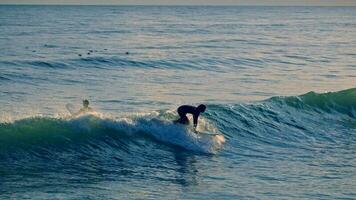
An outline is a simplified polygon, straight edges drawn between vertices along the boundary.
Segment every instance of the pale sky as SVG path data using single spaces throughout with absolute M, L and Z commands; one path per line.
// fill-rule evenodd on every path
M 0 4 L 54 4 L 85 5 L 281 5 L 285 6 L 292 5 L 296 5 L 300 6 L 307 5 L 336 6 L 356 6 L 356 0 L 0 0 Z

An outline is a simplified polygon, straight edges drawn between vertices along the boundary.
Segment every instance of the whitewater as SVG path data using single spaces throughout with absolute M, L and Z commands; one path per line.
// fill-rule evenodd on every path
M 354 7 L 310 7 L 128 6 L 0 6 L 0 199 L 237 199 L 356 199 L 356 194 L 356 14 Z M 191 126 L 171 123 L 178 118 L 177 107 L 184 104 L 197 105 L 203 103 L 207 106 L 206 112 L 201 115 L 196 133 Z M 73 117 L 66 108 L 69 103 L 79 111 L 83 99 L 88 99 L 94 111 Z

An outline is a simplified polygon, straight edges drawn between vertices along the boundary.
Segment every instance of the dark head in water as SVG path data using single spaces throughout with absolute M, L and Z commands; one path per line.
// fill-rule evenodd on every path
M 201 113 L 205 112 L 206 108 L 206 106 L 202 104 L 197 107 L 192 106 L 188 105 L 183 105 L 178 108 L 177 111 L 180 117 L 181 118 L 175 121 L 175 122 L 183 124 L 189 124 L 189 120 L 186 115 L 188 114 L 192 114 L 193 116 L 193 120 L 194 126 L 196 129 L 198 122 L 198 118 L 200 114 Z
M 84 101 L 83 99 L 83 107 L 86 108 L 89 106 L 89 102 L 86 98 Z
M 90 107 L 89 106 L 89 102 L 86 98 L 84 101 L 83 99 L 83 109 L 82 107 L 79 111 L 74 114 L 74 116 L 76 116 L 87 113 L 92 111 L 94 110 Z

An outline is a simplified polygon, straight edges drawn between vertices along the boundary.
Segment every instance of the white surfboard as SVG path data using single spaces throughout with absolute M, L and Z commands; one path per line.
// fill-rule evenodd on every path
M 68 112 L 72 115 L 74 115 L 75 114 L 77 109 L 76 110 L 75 106 L 69 103 L 65 105 L 66 108 Z

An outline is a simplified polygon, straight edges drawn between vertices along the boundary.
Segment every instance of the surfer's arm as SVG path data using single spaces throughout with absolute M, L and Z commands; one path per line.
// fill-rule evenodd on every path
M 83 112 L 82 109 L 72 114 L 73 116 L 77 116 L 81 114 Z
M 194 114 L 193 117 L 194 128 L 198 127 L 197 126 L 198 120 L 199 115 L 198 114 Z
M 85 107 L 87 108 L 82 108 L 76 113 L 75 114 L 75 115 L 79 115 L 84 114 L 89 112 L 93 112 L 93 109 L 90 107 Z
M 73 116 L 77 116 L 85 113 L 88 112 L 88 109 L 82 108 L 80 110 L 73 114 Z

